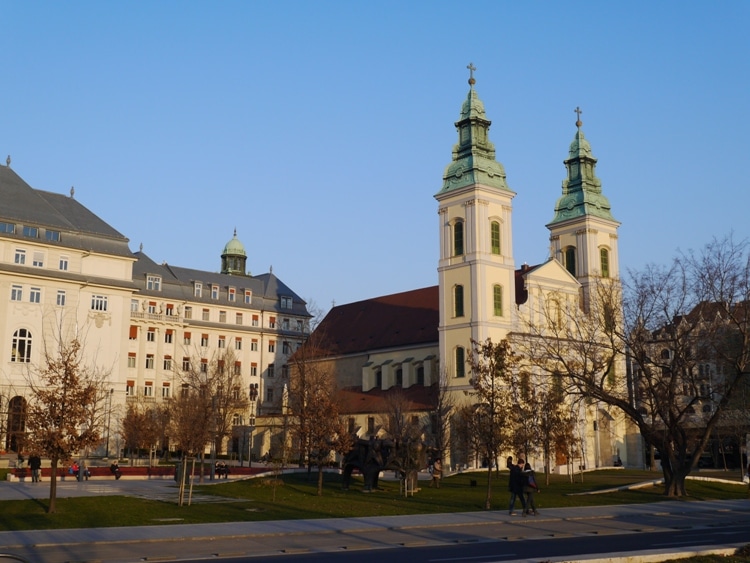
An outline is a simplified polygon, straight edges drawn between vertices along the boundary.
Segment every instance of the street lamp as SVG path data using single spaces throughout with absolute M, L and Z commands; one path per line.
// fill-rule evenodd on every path
M 112 400 L 114 389 L 115 388 L 111 388 L 108 397 L 108 403 L 107 424 L 107 428 L 106 451 L 106 457 L 109 458 L 109 451 L 110 429 L 111 418 L 112 404 Z

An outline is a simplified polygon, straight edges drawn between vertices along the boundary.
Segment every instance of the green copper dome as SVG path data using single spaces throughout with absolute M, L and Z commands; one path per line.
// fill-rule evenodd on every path
M 236 275 L 245 275 L 247 255 L 243 244 L 237 238 L 236 229 L 235 229 L 233 238 L 226 244 L 222 253 L 221 258 L 222 265 L 220 273 Z
M 602 194 L 601 181 L 596 177 L 595 170 L 597 159 L 593 157 L 592 150 L 581 129 L 582 123 L 579 119 L 576 123 L 577 131 L 570 145 L 568 159 L 564 161 L 568 174 L 562 185 L 562 195 L 558 200 L 555 207 L 555 216 L 548 226 L 560 222 L 575 218 L 586 216 L 592 216 L 607 220 L 616 221 L 611 213 L 611 207 L 607 198 Z
M 233 237 L 225 246 L 222 255 L 234 255 L 247 256 L 244 246 L 240 240 L 236 237 L 236 229 Z
M 443 187 L 435 197 L 476 184 L 487 186 L 512 193 L 506 183 L 506 176 L 503 165 L 495 159 L 495 146 L 489 139 L 488 133 L 491 123 L 486 117 L 484 106 L 474 89 L 473 73 L 469 81 L 470 89 L 466 99 L 462 105 L 459 120 L 455 124 L 459 137 L 458 143 L 453 147 L 452 162 L 445 168 Z

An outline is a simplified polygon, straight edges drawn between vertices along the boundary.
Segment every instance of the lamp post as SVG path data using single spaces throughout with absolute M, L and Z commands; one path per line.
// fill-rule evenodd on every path
M 248 422 L 249 432 L 250 435 L 247 450 L 248 467 L 252 467 L 252 438 L 256 420 L 256 403 L 258 396 L 258 383 L 250 384 L 249 392 L 249 396 L 251 403 L 250 410 L 250 414 Z
M 106 451 L 105 454 L 108 459 L 109 457 L 109 451 L 110 429 L 111 418 L 112 404 L 112 400 L 114 389 L 115 388 L 111 388 L 108 397 L 107 427 Z

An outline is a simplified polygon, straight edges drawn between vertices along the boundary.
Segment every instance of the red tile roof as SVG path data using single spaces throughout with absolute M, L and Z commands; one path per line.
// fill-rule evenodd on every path
M 348 415 L 374 413 L 387 413 L 387 398 L 396 393 L 400 393 L 410 405 L 410 411 L 428 411 L 433 409 L 437 395 L 437 384 L 427 387 L 420 385 L 414 385 L 407 388 L 392 387 L 388 390 L 374 389 L 364 393 L 361 387 L 352 387 L 341 389 L 337 393 L 341 415 Z

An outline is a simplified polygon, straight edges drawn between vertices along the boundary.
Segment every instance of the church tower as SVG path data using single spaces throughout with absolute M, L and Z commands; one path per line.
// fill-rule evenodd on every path
M 571 274 L 577 278 L 582 285 L 584 303 L 588 301 L 589 291 L 592 283 L 601 278 L 619 280 L 618 228 L 620 224 L 612 215 L 609 201 L 602 193 L 601 182 L 595 173 L 597 159 L 593 157 L 590 144 L 585 138 L 581 128 L 580 109 L 576 108 L 578 119 L 576 123 L 577 131 L 570 145 L 568 158 L 564 161 L 567 171 L 567 176 L 562 185 L 562 195 L 556 203 L 554 219 L 546 226 L 550 231 L 550 256 L 560 261 Z
M 462 106 L 459 119 L 455 124 L 458 134 L 458 143 L 453 147 L 452 161 L 445 170 L 442 189 L 435 195 L 439 205 L 440 248 L 438 269 L 440 309 L 439 338 L 440 368 L 448 377 L 449 385 L 459 388 L 470 386 L 466 361 L 469 357 L 472 339 L 480 342 L 490 338 L 497 343 L 512 329 L 514 310 L 515 280 L 512 244 L 512 199 L 516 194 L 507 187 L 505 169 L 495 158 L 495 148 L 488 136 L 491 123 L 486 117 L 484 107 L 475 90 L 474 67 L 470 64 L 469 92 Z

